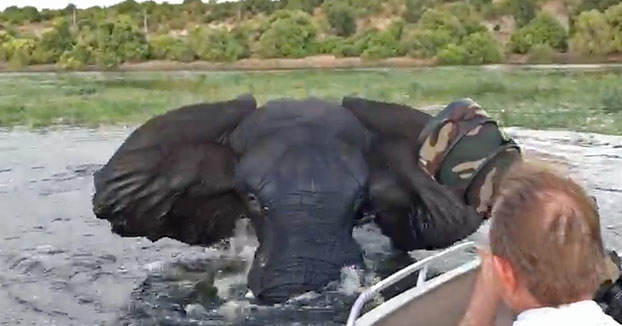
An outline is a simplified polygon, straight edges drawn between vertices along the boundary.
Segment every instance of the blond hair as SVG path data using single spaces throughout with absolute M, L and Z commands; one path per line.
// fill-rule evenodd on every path
M 542 163 L 522 161 L 513 165 L 501 182 L 499 195 L 492 210 L 492 222 L 490 235 L 491 249 L 494 255 L 506 258 L 515 270 L 519 280 L 541 304 L 552 306 L 571 303 L 588 294 L 594 293 L 601 282 L 604 269 L 604 252 L 597 209 L 592 200 L 586 193 L 584 189 L 571 179 L 561 175 Z

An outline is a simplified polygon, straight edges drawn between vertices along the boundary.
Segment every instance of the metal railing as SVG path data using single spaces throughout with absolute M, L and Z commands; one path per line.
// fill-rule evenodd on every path
M 434 255 L 427 257 L 400 270 L 372 286 L 367 290 L 360 294 L 351 309 L 346 326 L 354 326 L 365 304 L 387 287 L 398 282 L 413 273 L 419 271 L 417 282 L 415 287 L 419 287 L 426 283 L 426 277 L 430 263 L 455 252 L 461 249 L 475 246 L 475 242 L 471 241 L 456 245 Z

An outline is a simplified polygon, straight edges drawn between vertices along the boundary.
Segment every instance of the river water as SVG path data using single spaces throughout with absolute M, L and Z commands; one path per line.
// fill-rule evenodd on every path
M 167 239 L 153 243 L 143 238 L 121 238 L 111 233 L 107 222 L 96 219 L 91 212 L 92 173 L 102 166 L 133 129 L 126 128 L 84 129 L 69 128 L 36 132 L 18 130 L 0 131 L 0 205 L 3 223 L 0 231 L 0 325 L 338 325 L 343 323 L 350 305 L 360 287 L 373 282 L 387 262 L 399 266 L 401 261 L 385 260 L 390 254 L 388 242 L 372 225 L 355 230 L 355 237 L 363 244 L 371 271 L 364 274 L 344 269 L 343 279 L 330 285 L 323 294 L 307 294 L 280 306 L 268 308 L 254 305 L 245 288 L 246 273 L 257 241 L 245 232 L 245 226 L 241 224 L 238 233 L 229 244 L 210 248 L 192 247 Z M 608 248 L 622 250 L 622 137 L 555 131 L 538 131 L 509 128 L 508 133 L 517 139 L 528 154 L 563 163 L 597 198 L 601 211 L 604 236 Z M 411 255 L 418 258 L 429 253 L 417 252 Z M 482 237 L 483 229 L 472 238 Z

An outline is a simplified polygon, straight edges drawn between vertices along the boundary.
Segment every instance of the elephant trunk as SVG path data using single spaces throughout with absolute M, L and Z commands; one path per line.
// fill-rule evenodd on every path
M 319 231 L 317 226 L 311 229 L 283 230 L 277 237 L 265 239 L 257 250 L 253 264 L 249 274 L 248 284 L 254 295 L 261 301 L 265 303 L 280 303 L 286 301 L 290 298 L 309 291 L 319 291 L 331 281 L 339 280 L 341 269 L 346 266 L 359 266 L 363 264 L 361 249 L 351 235 L 351 227 L 347 230 L 324 229 Z

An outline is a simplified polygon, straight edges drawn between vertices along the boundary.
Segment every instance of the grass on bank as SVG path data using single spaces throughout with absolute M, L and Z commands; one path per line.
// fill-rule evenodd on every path
M 135 124 L 174 108 L 198 102 L 224 100 L 246 92 L 252 92 L 262 105 L 268 100 L 284 97 L 302 98 L 312 96 L 338 101 L 345 95 L 357 95 L 372 99 L 402 103 L 417 107 L 445 104 L 460 97 L 471 97 L 505 126 L 518 126 L 536 129 L 564 129 L 622 135 L 622 73 L 614 71 L 604 72 L 497 70 L 463 68 L 437 68 L 408 70 L 392 69 L 380 70 L 249 72 L 174 72 L 81 73 L 0 74 L 0 127 L 23 125 L 33 127 L 56 125 L 82 125 L 91 126 L 122 123 Z

